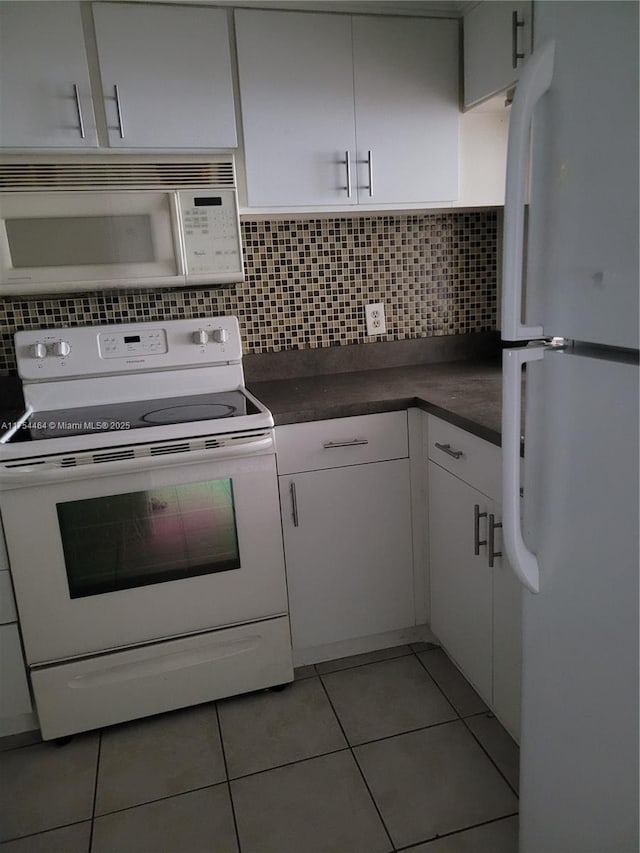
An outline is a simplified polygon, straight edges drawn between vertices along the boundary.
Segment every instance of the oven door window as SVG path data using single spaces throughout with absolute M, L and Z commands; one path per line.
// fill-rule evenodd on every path
M 171 486 L 131 493 L 59 503 L 57 509 L 70 595 L 72 599 L 195 576 L 238 569 L 240 565 L 232 481 L 228 478 Z

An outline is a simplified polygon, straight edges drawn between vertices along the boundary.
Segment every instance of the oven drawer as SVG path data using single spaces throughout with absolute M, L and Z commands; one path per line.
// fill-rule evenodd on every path
M 292 661 L 288 617 L 274 619 L 173 640 L 33 670 L 31 676 L 42 733 L 45 740 L 138 718 L 288 682 L 293 679 Z
M 495 445 L 432 415 L 428 415 L 427 455 L 429 459 L 466 482 L 473 484 L 477 489 L 489 496 L 499 496 L 501 489 L 501 449 Z
M 406 411 L 400 411 L 334 419 L 276 427 L 277 466 L 279 475 L 402 458 L 408 457 L 408 435 Z

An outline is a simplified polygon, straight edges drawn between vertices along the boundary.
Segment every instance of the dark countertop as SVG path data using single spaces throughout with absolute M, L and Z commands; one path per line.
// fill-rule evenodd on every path
M 364 370 L 352 372 L 274 380 L 248 382 L 248 389 L 273 412 L 276 425 L 295 423 L 404 409 L 415 406 L 440 417 L 499 446 L 501 442 L 501 373 L 499 360 L 485 361 L 459 361 Z

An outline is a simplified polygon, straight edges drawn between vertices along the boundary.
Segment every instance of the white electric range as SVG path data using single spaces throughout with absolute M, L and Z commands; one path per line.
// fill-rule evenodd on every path
M 0 436 L 0 506 L 28 666 L 43 734 L 47 739 L 292 680 L 291 650 L 276 471 L 272 414 L 244 388 L 241 340 L 235 317 L 210 317 L 201 319 L 18 332 L 14 338 L 26 409 Z

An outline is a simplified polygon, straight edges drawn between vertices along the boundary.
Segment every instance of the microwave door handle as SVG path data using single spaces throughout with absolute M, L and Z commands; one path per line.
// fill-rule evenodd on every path
M 177 271 L 178 275 L 186 279 L 187 270 L 185 245 L 183 239 L 184 235 L 182 226 L 182 212 L 179 194 L 177 191 L 169 194 L 170 207 L 171 211 L 172 234 L 175 248 L 176 248 Z

